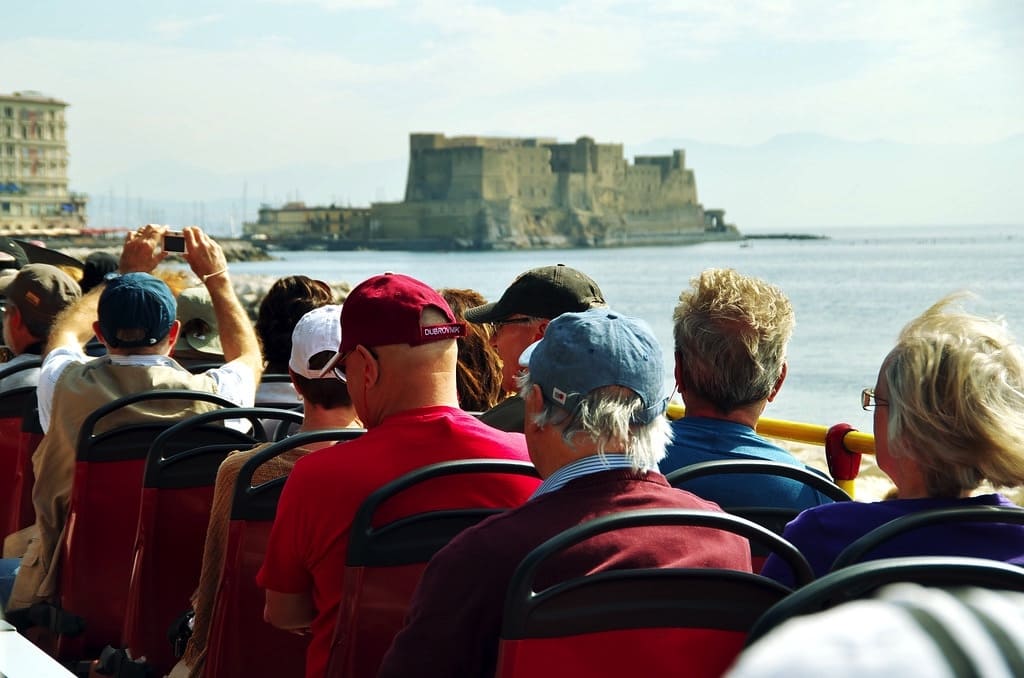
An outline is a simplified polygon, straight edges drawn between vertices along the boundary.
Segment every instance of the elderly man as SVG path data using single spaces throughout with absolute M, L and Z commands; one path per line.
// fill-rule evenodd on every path
M 498 301 L 469 309 L 465 312 L 465 318 L 472 323 L 489 323 L 492 327 L 491 342 L 502 361 L 502 386 L 505 393 L 515 394 L 518 389 L 517 378 L 520 372 L 519 358 L 525 348 L 542 337 L 550 321 L 563 313 L 583 311 L 593 307 L 606 305 L 604 297 L 596 282 L 582 272 L 562 264 L 529 270 L 519 275 L 506 290 Z M 522 432 L 524 423 L 523 399 L 516 394 L 481 415 L 481 421 L 505 431 Z
M 3 331 L 4 343 L 16 357 L 0 366 L 7 368 L 39 358 L 56 316 L 68 306 L 82 296 L 79 287 L 71 277 L 55 266 L 44 264 L 30 264 L 21 268 L 18 273 L 0 285 L 0 293 L 7 297 L 4 306 Z M 37 385 L 39 374 L 38 368 L 20 370 L 0 380 L 0 392 L 20 387 Z
M 795 323 L 792 305 L 779 288 L 729 269 L 708 269 L 692 280 L 690 289 L 683 292 L 674 313 L 675 375 L 678 389 L 685 406 L 685 416 L 672 424 L 673 440 L 659 468 L 665 474 L 693 463 L 715 460 L 773 461 L 803 466 L 791 453 L 759 436 L 754 429 L 767 404 L 776 398 L 787 375 L 786 351 Z M 723 506 L 768 506 L 802 509 L 831 501 L 797 481 L 766 475 L 731 475 L 718 478 L 702 478 L 689 483 L 686 488 Z
M 71 493 L 77 437 L 83 420 L 101 404 L 144 390 L 181 388 L 214 392 L 241 406 L 251 406 L 263 363 L 254 331 L 233 290 L 222 248 L 197 227 L 185 228 L 186 261 L 210 292 L 220 327 L 224 333 L 225 366 L 194 376 L 168 357 L 179 334 L 174 298 L 166 284 L 148 273 L 168 255 L 160 249 L 165 226 L 149 225 L 128 234 L 120 260 L 121 276 L 109 280 L 67 308 L 54 322 L 38 385 L 39 418 L 46 435 L 32 458 L 36 479 L 32 495 L 37 521 L 29 530 L 30 539 L 15 580 L 8 609 L 18 609 L 55 598 L 59 577 L 58 556 Z M 134 421 L 158 418 L 172 421 L 212 407 L 204 402 L 182 407 L 179 400 L 156 403 L 140 403 L 106 419 L 107 428 Z M 83 343 L 94 335 L 106 346 L 108 356 L 89 360 L 82 350 Z
M 497 459 L 528 460 L 523 434 L 505 433 L 485 425 L 459 408 L 456 385 L 457 339 L 465 330 L 442 297 L 428 285 L 404 275 L 386 274 L 370 278 L 352 290 L 341 310 L 342 340 L 337 354 L 322 372 L 333 370 L 347 381 L 351 401 L 368 432 L 356 440 L 309 454 L 297 462 L 283 490 L 258 583 L 267 590 L 265 616 L 274 625 L 285 629 L 313 631 L 306 664 L 306 676 L 324 676 L 343 587 L 343 574 L 352 519 L 360 504 L 373 490 L 406 473 L 430 464 L 457 459 Z M 536 487 L 538 480 L 521 476 L 488 475 L 483 477 L 442 479 L 419 490 L 410 490 L 389 503 L 382 518 L 387 521 L 427 510 L 475 507 L 508 507 L 521 505 Z
M 530 550 L 568 528 L 603 515 L 631 509 L 664 508 L 718 510 L 718 506 L 671 487 L 656 470 L 668 436 L 661 350 L 647 324 L 605 308 L 562 315 L 548 325 L 546 335 L 523 356 L 529 367 L 521 393 L 526 401 L 526 445 L 544 482 L 528 503 L 466 530 L 432 558 L 416 592 L 406 627 L 398 634 L 384 661 L 380 676 L 492 676 L 495 668 L 504 597 L 513 571 Z M 750 552 L 746 539 L 718 531 L 672 527 L 613 532 L 574 548 L 569 558 L 554 558 L 549 574 L 550 583 L 602 570 L 641 567 L 717 567 L 750 571 Z

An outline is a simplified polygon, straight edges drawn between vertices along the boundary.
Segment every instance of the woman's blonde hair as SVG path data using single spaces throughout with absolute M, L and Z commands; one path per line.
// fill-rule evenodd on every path
M 955 497 L 976 487 L 985 478 L 995 486 L 1011 487 L 1024 483 L 1024 353 L 1001 319 L 990 319 L 968 313 L 957 304 L 967 296 L 963 293 L 947 296 L 904 327 L 882 370 L 889 387 L 888 420 L 888 445 L 893 456 L 910 458 L 921 467 L 930 496 Z

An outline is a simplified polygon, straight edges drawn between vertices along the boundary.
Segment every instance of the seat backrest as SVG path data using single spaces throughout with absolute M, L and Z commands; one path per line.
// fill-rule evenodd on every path
M 167 636 L 167 626 L 188 607 L 190 597 L 198 584 L 218 468 L 228 453 L 235 450 L 245 450 L 266 441 L 266 421 L 302 424 L 302 414 L 267 408 L 228 408 L 195 415 L 170 427 L 158 435 L 149 450 L 146 462 L 122 641 L 134 657 L 144 656 L 157 675 L 164 675 L 173 667 L 174 657 Z M 248 420 L 251 424 L 251 435 L 220 425 L 229 420 Z
M 255 471 L 270 459 L 296 448 L 316 442 L 352 440 L 363 433 L 361 429 L 337 429 L 299 433 L 262 450 L 242 466 L 235 487 L 225 560 L 211 618 L 204 675 L 231 678 L 265 675 L 270 676 L 303 676 L 308 638 L 275 628 L 263 620 L 264 592 L 256 585 L 256 575 L 262 565 L 277 504 L 286 478 L 280 477 L 254 486 L 252 482 Z
M 872 530 L 851 543 L 839 553 L 830 569 L 834 571 L 860 561 L 875 549 L 911 531 L 931 526 L 948 527 L 955 523 L 1002 523 L 1024 525 L 1024 509 L 1004 506 L 971 506 L 926 510 L 899 517 Z M 947 543 L 940 538 L 934 541 L 935 551 L 932 553 L 922 553 L 919 555 L 942 555 Z
M 141 499 L 143 471 L 152 441 L 173 424 L 145 422 L 120 426 L 96 434 L 105 417 L 142 401 L 165 400 L 188 402 L 202 401 L 233 409 L 232 403 L 212 393 L 174 389 L 137 393 L 103 405 L 85 419 L 78 439 L 74 477 L 65 533 L 60 555 L 60 608 L 85 619 L 85 630 L 80 635 L 59 637 L 58 651 L 61 658 L 75 659 L 98 655 L 103 646 L 120 642 L 132 562 L 132 556 Z M 211 424 L 211 434 L 226 431 L 224 426 Z
M 833 501 L 850 501 L 851 497 L 843 490 L 825 477 L 803 467 L 780 462 L 751 460 L 716 460 L 693 464 L 676 470 L 666 477 L 673 487 L 688 489 L 687 484 L 696 479 L 719 475 L 770 475 L 789 479 L 807 486 Z M 786 524 L 796 517 L 805 507 L 754 506 L 721 504 L 723 510 L 755 522 L 777 534 L 782 534 Z M 755 572 L 759 571 L 767 557 L 767 550 L 752 543 L 752 564 Z
M 797 590 L 767 610 L 752 628 L 747 640 L 748 646 L 790 618 L 822 611 L 849 601 L 867 597 L 883 586 L 898 582 L 912 582 L 927 586 L 947 587 L 976 586 L 998 590 L 1024 591 L 1024 568 L 993 560 L 948 556 L 916 556 L 912 557 L 888 558 L 853 564 L 828 574 Z
M 31 424 L 33 419 L 37 422 L 36 389 L 31 386 L 22 386 L 0 392 L 0 499 L 0 530 L 4 536 L 32 524 L 34 517 L 31 494 L 34 478 L 30 456 L 41 438 L 41 432 L 35 432 Z M 41 363 L 38 358 L 3 367 L 0 371 L 0 379 L 20 372 L 39 368 Z
M 793 566 L 800 583 L 813 578 L 809 565 L 791 544 L 757 524 L 726 513 L 696 510 L 658 509 L 620 512 L 591 520 L 551 538 L 530 552 L 515 570 L 506 595 L 496 677 L 507 678 L 542 675 L 567 675 L 720 676 L 738 655 L 746 634 L 762 612 L 791 593 L 786 586 L 752 573 L 710 568 L 664 568 L 609 570 L 560 582 L 538 592 L 534 581 L 544 565 L 574 545 L 604 532 L 643 526 L 697 526 L 724 530 L 774 546 Z
M 462 509 L 431 511 L 409 516 L 375 528 L 379 509 L 385 502 L 412 487 L 436 478 L 468 474 L 510 474 L 538 478 L 536 468 L 530 463 L 507 460 L 458 460 L 429 465 L 406 474 L 371 493 L 360 506 L 353 520 L 347 554 L 342 597 L 333 639 L 327 677 L 332 678 L 376 677 L 383 656 L 403 624 L 413 593 L 430 558 L 463 530 L 505 509 L 476 507 Z

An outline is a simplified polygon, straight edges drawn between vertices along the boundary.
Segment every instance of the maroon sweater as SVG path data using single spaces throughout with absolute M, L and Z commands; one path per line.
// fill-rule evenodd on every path
M 536 497 L 522 506 L 493 517 L 462 533 L 430 561 L 413 599 L 407 624 L 396 638 L 384 660 L 379 676 L 463 677 L 494 676 L 504 600 L 513 571 L 529 551 L 560 532 L 601 515 L 628 510 L 663 508 L 719 510 L 717 505 L 670 486 L 661 474 L 652 472 L 645 475 L 627 470 L 610 470 L 575 479 L 561 489 Z M 573 577 L 609 569 L 664 567 L 712 567 L 751 571 L 749 544 L 744 538 L 708 528 L 650 527 L 609 532 L 576 545 L 551 561 L 551 566 L 543 569 L 537 583 L 540 589 Z

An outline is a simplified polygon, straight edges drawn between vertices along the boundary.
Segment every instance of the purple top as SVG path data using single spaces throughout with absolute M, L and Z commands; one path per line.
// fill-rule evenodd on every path
M 854 502 L 840 502 L 814 507 L 804 511 L 786 526 L 783 536 L 799 549 L 809 562 L 817 577 L 828 573 L 834 560 L 844 548 L 871 530 L 902 516 L 933 509 L 985 506 L 1017 507 L 1000 494 L 987 494 L 964 499 L 934 498 L 888 500 L 868 503 Z M 961 556 L 986 558 L 1024 566 L 1024 525 L 997 523 L 976 523 L 964 522 L 920 528 L 895 537 L 865 555 L 864 560 L 915 555 Z M 770 555 L 761 573 L 790 587 L 794 584 L 789 566 L 776 555 Z

